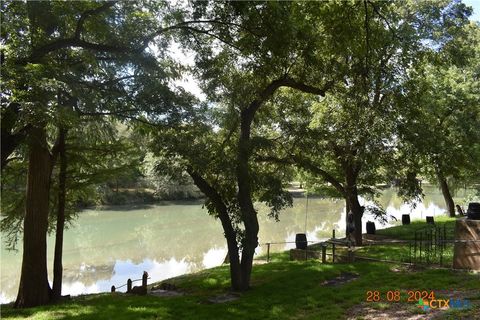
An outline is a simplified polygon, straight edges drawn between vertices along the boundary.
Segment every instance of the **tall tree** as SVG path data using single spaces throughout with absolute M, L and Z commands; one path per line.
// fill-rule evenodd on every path
M 429 181 L 437 181 L 445 200 L 447 210 L 450 216 L 455 216 L 452 186 L 464 185 L 470 181 L 470 177 L 476 176 L 479 171 L 478 164 L 480 160 L 478 150 L 480 135 L 478 128 L 480 124 L 478 106 L 480 102 L 479 69 L 480 53 L 478 49 L 480 41 L 479 24 L 471 23 L 458 27 L 453 30 L 451 37 L 431 50 L 430 54 L 424 59 L 419 62 L 411 72 L 411 79 L 401 97 L 411 105 L 416 107 L 406 112 L 402 122 L 401 136 L 420 160 L 424 173 Z
M 19 291 L 16 303 L 16 307 L 28 307 L 47 303 L 51 297 L 47 276 L 46 257 L 46 236 L 50 194 L 49 190 L 52 169 L 54 164 L 54 152 L 49 148 L 48 126 L 57 116 L 56 110 L 52 107 L 56 105 L 58 91 L 64 88 L 64 77 L 74 70 L 78 74 L 83 74 L 84 80 L 95 82 L 103 78 L 100 74 L 116 77 L 125 75 L 125 70 L 134 70 L 135 65 L 148 63 L 148 55 L 143 53 L 153 39 L 166 31 L 160 25 L 157 15 L 164 13 L 165 4 L 152 2 L 131 2 L 127 3 L 107 2 L 102 3 L 90 2 L 65 3 L 57 2 L 28 2 L 4 1 L 1 6 L 2 24 L 2 38 L 5 42 L 1 52 L 3 74 L 7 80 L 2 93 L 2 116 L 8 111 L 15 118 L 9 120 L 6 133 L 8 152 L 2 155 L 2 169 L 22 140 L 22 136 L 27 136 L 28 143 L 29 163 L 26 203 L 25 210 L 22 272 Z M 128 64 L 137 56 L 137 64 Z M 100 108 L 107 107 L 103 103 Z M 144 7 L 150 10 L 145 12 Z
M 196 50 L 196 73 L 201 78 L 210 103 L 203 108 L 197 108 L 197 117 L 183 119 L 174 130 L 164 130 L 157 135 L 154 148 L 168 158 L 177 160 L 190 175 L 195 183 L 208 197 L 207 206 L 211 214 L 219 218 L 222 222 L 229 251 L 232 288 L 236 290 L 246 290 L 250 284 L 253 256 L 258 243 L 258 220 L 254 201 L 266 202 L 275 217 L 280 209 L 290 203 L 288 193 L 283 189 L 282 174 L 276 169 L 276 165 L 259 165 L 252 157 L 253 152 L 261 146 L 262 131 L 258 131 L 256 123 L 261 112 L 269 102 L 287 88 L 309 95 L 322 96 L 335 85 L 341 67 L 340 58 L 335 51 L 348 48 L 351 34 L 342 22 L 355 11 L 359 4 L 307 3 L 288 2 L 284 3 L 250 3 L 214 4 L 202 13 L 207 15 L 206 19 L 223 22 L 214 28 L 205 30 L 206 35 L 200 38 L 198 30 L 196 36 L 185 35 L 186 41 L 194 45 Z M 203 119 L 198 113 L 208 113 Z
M 258 153 L 257 160 L 288 164 L 293 164 L 309 172 L 334 191 L 332 195 L 345 197 L 348 210 L 353 212 L 355 224 L 355 236 L 357 245 L 362 245 L 362 221 L 363 209 L 358 200 L 360 193 L 374 195 L 375 184 L 387 182 L 399 175 L 402 162 L 406 172 L 416 172 L 409 162 L 397 156 L 399 145 L 397 137 L 397 122 L 405 107 L 397 102 L 396 96 L 401 93 L 411 64 L 423 56 L 428 49 L 423 43 L 431 38 L 430 31 L 437 27 L 437 19 L 428 16 L 433 12 L 448 10 L 441 5 L 420 4 L 413 7 L 414 15 L 393 3 L 380 3 L 364 1 L 360 10 L 349 16 L 349 25 L 358 31 L 352 34 L 351 44 L 347 49 L 336 53 L 340 58 L 343 74 L 343 82 L 336 85 L 321 102 L 291 94 L 277 101 L 281 105 L 277 114 L 271 114 L 268 126 L 276 125 L 278 130 L 272 132 L 271 143 L 272 149 Z M 415 196 L 420 190 L 414 175 L 409 174 L 403 180 L 410 183 L 402 184 L 401 194 Z M 370 207 L 371 211 L 376 215 L 380 214 L 379 207 Z M 414 27 L 421 19 L 424 29 Z

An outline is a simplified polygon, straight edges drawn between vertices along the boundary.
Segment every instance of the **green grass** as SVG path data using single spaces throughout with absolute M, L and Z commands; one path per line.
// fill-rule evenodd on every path
M 22 310 L 13 309 L 10 305 L 2 305 L 1 310 L 1 319 L 174 319 L 343 319 L 350 308 L 365 302 L 368 289 L 382 292 L 382 301 L 372 305 L 376 309 L 388 309 L 392 304 L 386 300 L 386 292 L 390 290 L 400 290 L 402 294 L 402 308 L 417 312 L 412 302 L 407 303 L 407 290 L 454 290 L 475 293 L 467 298 L 475 302 L 473 309 L 441 311 L 446 318 L 465 317 L 475 318 L 480 312 L 478 305 L 480 301 L 480 274 L 453 271 L 444 269 L 406 269 L 390 264 L 359 262 L 352 264 L 322 264 L 315 260 L 297 262 L 289 260 L 288 252 L 271 254 L 271 263 L 254 266 L 251 283 L 252 289 L 242 294 L 238 300 L 221 304 L 212 304 L 208 302 L 209 298 L 228 292 L 230 283 L 228 266 L 223 266 L 171 279 L 167 281 L 176 285 L 186 295 L 177 297 L 133 296 L 119 293 L 113 294 L 108 293 L 75 297 L 69 301 L 58 304 Z M 397 244 L 390 246 L 375 246 L 362 248 L 365 254 L 381 255 L 385 257 L 401 255 L 405 249 Z M 326 286 L 321 283 L 334 278 L 344 272 L 354 273 L 358 275 L 358 279 L 336 286 Z M 395 227 L 387 233 L 401 237 L 409 233 L 401 231 L 401 227 Z
M 410 256 L 409 246 L 404 244 L 395 244 L 393 245 L 377 245 L 365 246 L 361 248 L 355 252 L 356 255 L 361 256 L 381 259 L 386 260 L 398 261 L 403 262 L 409 262 Z
M 379 230 L 376 231 L 377 234 L 387 236 L 391 238 L 406 240 L 414 240 L 415 231 L 418 231 L 426 229 L 433 228 L 434 226 L 428 224 L 423 220 L 414 220 L 408 225 L 401 225 Z M 437 216 L 435 218 L 436 226 L 443 228 L 444 224 L 446 227 L 446 238 L 453 241 L 455 224 L 456 219 L 445 216 Z
M 358 256 L 386 260 L 402 262 L 406 263 L 410 262 L 410 249 L 408 244 L 393 244 L 389 245 L 377 245 L 365 246 L 357 250 L 354 255 Z M 442 259 L 442 266 L 451 266 L 453 262 L 453 245 L 448 244 L 443 252 Z M 429 258 L 431 263 L 436 264 L 440 264 L 440 252 L 433 256 L 433 250 L 432 254 Z M 423 252 L 422 261 L 426 259 Z M 412 256 L 413 254 L 413 247 L 412 250 Z M 421 263 L 418 260 L 417 263 Z M 418 250 L 417 253 L 418 256 Z
M 239 300 L 222 304 L 207 304 L 208 298 L 228 291 L 229 283 L 228 267 L 224 266 L 206 270 L 197 274 L 181 276 L 170 281 L 187 294 L 181 297 L 162 298 L 150 296 L 133 296 L 122 294 L 100 294 L 77 297 L 70 301 L 55 305 L 22 310 L 16 310 L 8 306 L 2 306 L 2 319 L 102 319 L 319 319 L 342 319 L 348 308 L 365 301 L 367 290 L 376 290 L 385 293 L 389 290 L 402 290 L 402 300 L 406 300 L 406 289 L 446 290 L 451 288 L 480 289 L 480 276 L 466 273 L 459 273 L 446 270 L 431 270 L 396 272 L 391 271 L 391 266 L 377 263 L 329 264 L 322 265 L 316 261 L 298 262 L 285 261 L 279 254 L 272 263 L 255 266 L 252 279 L 252 289 L 241 296 Z M 333 287 L 322 286 L 322 282 L 340 275 L 341 271 L 359 274 L 358 279 L 342 285 Z M 388 308 L 388 302 L 384 301 L 377 308 Z

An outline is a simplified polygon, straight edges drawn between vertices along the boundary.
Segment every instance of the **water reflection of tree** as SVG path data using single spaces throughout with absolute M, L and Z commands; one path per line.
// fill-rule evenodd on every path
M 103 231 L 92 234 L 86 234 L 79 229 L 76 240 L 86 252 L 77 258 L 81 260 L 74 263 L 92 261 L 91 265 L 112 263 L 116 260 L 130 260 L 137 265 L 147 258 L 161 262 L 173 258 L 178 261 L 185 260 L 192 263 L 202 263 L 204 254 L 212 247 L 223 245 L 223 236 L 218 224 L 202 210 L 200 206 L 176 206 L 172 207 L 157 207 L 154 211 L 142 212 L 129 212 L 127 217 L 117 216 L 114 224 L 108 219 L 96 223 L 96 227 Z
M 279 222 L 275 222 L 267 217 L 265 208 L 259 208 L 259 220 L 261 225 L 259 237 L 261 242 L 277 242 L 284 241 L 287 235 L 297 233 L 305 233 L 305 227 L 306 198 L 296 198 L 294 201 L 294 207 L 285 209 L 281 214 Z M 314 232 L 320 226 L 322 226 L 322 231 L 331 236 L 331 230 L 335 228 L 335 224 L 339 222 L 341 214 L 344 209 L 344 202 L 332 201 L 331 199 L 309 198 L 308 201 L 307 224 L 306 233 Z
M 154 260 L 160 263 L 172 259 L 179 261 L 184 260 L 189 263 L 195 268 L 201 268 L 204 256 L 211 248 L 224 248 L 225 242 L 219 223 L 205 213 L 200 206 L 177 206 L 163 207 L 146 211 L 130 211 L 126 213 L 105 211 L 98 215 L 87 215 L 81 219 L 81 223 L 67 235 L 65 264 L 69 274 L 69 278 L 73 280 L 95 275 L 85 270 L 81 271 L 78 266 L 83 264 L 97 268 L 101 266 L 110 266 L 102 270 L 101 279 L 108 278 L 105 273 L 112 272 L 116 260 L 130 260 L 135 264 L 139 264 L 147 258 Z M 294 207 L 286 209 L 280 216 L 280 221 L 276 222 L 268 218 L 265 208 L 259 208 L 259 218 L 261 225 L 260 238 L 262 242 L 271 241 L 284 241 L 288 234 L 303 232 L 305 227 L 305 198 L 296 198 Z M 330 234 L 343 209 L 343 203 L 320 199 L 310 198 L 309 203 L 307 226 L 307 232 L 313 232 L 322 222 L 326 232 Z M 77 269 L 79 274 L 74 274 Z
M 74 269 L 69 268 L 65 268 L 63 274 L 63 279 L 65 284 L 77 282 L 81 282 L 84 286 L 90 286 L 95 284 L 101 280 L 107 280 L 111 279 L 114 273 L 114 269 L 115 263 L 110 265 L 100 265 L 90 266 L 86 265 L 78 266 Z

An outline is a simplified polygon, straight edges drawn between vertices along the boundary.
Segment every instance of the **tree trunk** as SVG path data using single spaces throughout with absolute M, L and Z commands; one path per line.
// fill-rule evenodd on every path
M 346 211 L 346 218 L 345 216 L 346 228 L 345 230 L 346 234 L 346 238 L 348 239 L 350 235 L 349 234 L 348 229 L 347 225 L 348 227 L 348 214 L 350 211 L 350 207 L 348 199 L 345 199 Z
M 243 243 L 241 263 L 242 283 L 240 290 L 244 291 L 249 288 L 254 255 L 256 247 L 258 246 L 258 237 L 259 227 L 257 213 L 254 208 L 251 193 L 249 161 L 251 151 L 250 138 L 251 126 L 256 108 L 247 108 L 241 112 L 240 136 L 238 142 L 237 165 L 236 176 L 237 174 L 238 192 L 237 197 L 241 213 L 242 220 L 245 227 L 245 237 Z
M 438 179 L 447 208 L 450 217 L 455 217 L 455 205 L 451 194 L 448 185 L 446 178 L 443 175 L 438 169 L 437 171 L 437 175 Z
M 13 132 L 16 125 L 18 121 L 19 115 L 18 116 L 20 107 L 18 103 L 9 103 L 2 114 L 0 127 L 1 131 L 1 154 L 0 152 L 1 160 L 1 169 L 4 169 L 8 162 L 8 158 L 15 150 L 21 143 L 23 143 L 26 137 L 26 132 L 30 127 L 30 125 L 25 126 L 20 130 L 15 133 Z
M 252 197 L 250 171 L 249 163 L 251 154 L 251 127 L 255 114 L 265 101 L 269 99 L 275 92 L 279 88 L 284 86 L 304 92 L 324 96 L 325 90 L 330 88 L 334 82 L 327 83 L 323 89 L 315 88 L 285 77 L 273 81 L 260 92 L 257 97 L 246 108 L 241 111 L 240 118 L 240 134 L 238 142 L 236 170 L 236 174 L 238 190 L 237 198 L 241 214 L 241 219 L 245 227 L 245 237 L 243 241 L 241 264 L 242 284 L 240 290 L 247 290 L 250 285 L 250 281 L 255 250 L 258 245 L 258 237 L 259 227 L 257 213 L 253 205 Z
M 230 266 L 231 286 L 233 291 L 239 291 L 244 287 L 239 256 L 239 250 L 236 238 L 236 233 L 234 229 L 225 203 L 220 195 L 213 186 L 208 183 L 200 174 L 191 168 L 187 168 L 187 171 L 192 178 L 195 184 L 208 198 L 212 203 L 218 216 L 221 221 L 227 243 Z
M 56 226 L 54 260 L 54 273 L 52 293 L 53 295 L 53 299 L 57 299 L 61 298 L 61 294 L 63 271 L 62 261 L 63 249 L 63 239 L 65 220 L 66 183 L 66 173 L 67 169 L 66 148 L 65 144 L 66 136 L 66 131 L 62 126 L 59 130 L 59 142 L 58 147 L 60 166 L 59 174 L 58 193 L 57 221 Z
M 358 192 L 356 184 L 356 176 L 355 171 L 352 167 L 347 165 L 345 168 L 346 187 L 345 188 L 346 199 L 349 204 L 349 208 L 352 212 L 354 217 L 355 231 L 355 242 L 357 246 L 362 246 L 362 224 L 363 208 L 360 204 L 358 200 Z
M 350 210 L 352 211 L 354 219 L 355 231 L 354 230 L 355 236 L 355 242 L 357 246 L 361 246 L 362 244 L 362 227 L 363 207 L 359 204 L 356 188 L 353 189 L 355 190 L 347 190 L 347 197 L 349 204 Z
M 51 160 L 46 138 L 46 130 L 44 126 L 39 127 L 32 127 L 29 131 L 28 143 L 29 143 L 29 159 L 26 199 L 26 208 L 24 222 L 23 256 L 19 289 L 15 305 L 16 308 L 31 307 L 47 304 L 50 300 L 51 290 L 48 280 L 47 265 L 47 236 L 49 205 L 49 194 L 51 171 Z

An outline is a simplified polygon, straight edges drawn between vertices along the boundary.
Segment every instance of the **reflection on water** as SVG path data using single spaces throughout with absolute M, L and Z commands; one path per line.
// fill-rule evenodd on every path
M 143 271 L 147 271 L 151 277 L 150 282 L 157 281 L 219 265 L 223 262 L 227 251 L 220 222 L 209 216 L 200 203 L 184 201 L 143 207 L 115 207 L 102 210 L 86 210 L 79 214 L 78 218 L 72 227 L 65 232 L 63 265 L 64 269 L 63 294 L 73 295 L 109 291 L 112 285 L 119 286 L 125 283 L 128 278 L 136 279 L 141 278 Z M 317 241 L 331 237 L 334 228 L 341 237 L 345 229 L 345 206 L 343 200 L 308 198 L 307 222 L 305 224 L 306 208 L 306 198 L 296 198 L 294 202 L 294 206 L 283 211 L 279 223 L 267 217 L 268 209 L 260 206 L 259 211 L 260 232 L 259 237 L 260 243 L 275 242 L 295 242 L 295 233 L 306 232 L 309 241 Z M 405 213 L 411 213 L 413 219 L 431 215 L 444 214 L 444 203 L 441 195 L 435 188 L 427 189 L 425 200 L 413 210 L 396 197 L 393 189 L 386 190 L 378 200 L 386 208 L 388 213 L 398 218 Z M 2 303 L 13 300 L 17 292 L 21 265 L 21 252 L 11 252 L 4 250 L 2 243 L 1 270 L 1 288 L 0 299 Z M 48 238 L 49 258 L 49 271 L 53 270 L 53 258 L 54 236 Z M 294 247 L 294 243 L 273 245 L 270 250 L 277 251 Z M 258 254 L 262 253 L 267 247 L 261 245 L 257 250 Z M 365 214 L 364 222 L 374 219 Z M 385 227 L 377 223 L 377 228 Z

